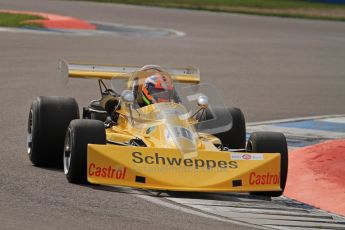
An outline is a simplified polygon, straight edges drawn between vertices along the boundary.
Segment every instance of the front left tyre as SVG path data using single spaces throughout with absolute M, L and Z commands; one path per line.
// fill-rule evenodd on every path
M 47 167 L 62 167 L 62 156 L 64 145 L 64 137 L 68 126 L 71 120 L 79 118 L 79 111 L 77 102 L 74 98 L 53 96 L 40 96 L 35 99 L 32 104 L 30 110 L 28 120 L 27 150 L 30 161 L 36 166 Z
M 87 184 L 87 144 L 106 144 L 106 137 L 104 123 L 100 121 L 96 120 L 82 119 L 72 120 L 67 130 L 65 138 L 63 158 L 64 172 L 68 181 L 71 183 L 82 184 Z

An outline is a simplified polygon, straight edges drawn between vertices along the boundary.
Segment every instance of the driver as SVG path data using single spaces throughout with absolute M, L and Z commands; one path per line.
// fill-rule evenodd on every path
M 145 66 L 138 71 L 135 78 L 133 82 L 133 93 L 139 106 L 143 107 L 151 104 L 163 102 L 174 102 L 179 103 L 180 101 L 175 90 L 171 76 L 167 73 L 162 70 L 159 66 L 149 65 L 150 66 Z

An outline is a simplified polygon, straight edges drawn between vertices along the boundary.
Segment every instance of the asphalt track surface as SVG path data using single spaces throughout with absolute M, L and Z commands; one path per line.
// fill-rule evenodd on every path
M 200 67 L 203 81 L 213 83 L 222 92 L 228 106 L 236 106 L 242 108 L 248 121 L 257 121 L 304 116 L 345 113 L 345 22 L 334 22 L 276 18 L 144 7 L 77 2 L 34 0 L 1 0 L 0 9 L 7 9 L 41 11 L 78 17 L 89 20 L 174 29 L 187 33 L 185 37 L 163 37 L 159 38 L 116 36 L 77 36 L 42 34 L 0 32 L 0 93 L 1 105 L 0 116 L 1 140 L 0 175 L 0 229 L 96 229 L 139 228 L 162 229 L 251 229 L 251 228 L 189 214 L 155 204 L 133 195 L 137 191 L 111 189 L 97 186 L 80 186 L 68 184 L 61 170 L 44 170 L 31 165 L 26 154 L 26 124 L 30 103 L 38 95 L 64 95 L 76 97 L 81 107 L 98 96 L 96 81 L 73 80 L 67 87 L 62 86 L 57 79 L 57 59 L 61 57 L 70 60 L 104 63 L 119 63 L 176 65 L 191 64 Z

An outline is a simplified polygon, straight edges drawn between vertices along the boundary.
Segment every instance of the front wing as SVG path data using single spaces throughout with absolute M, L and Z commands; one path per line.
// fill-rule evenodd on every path
M 121 186 L 125 186 L 158 190 L 220 192 L 230 191 L 237 192 L 264 191 L 281 191 L 280 184 L 280 153 L 240 153 L 220 151 L 199 151 L 197 158 L 187 159 L 183 159 L 181 153 L 175 149 L 171 149 L 104 145 L 89 144 L 87 154 L 87 178 L 90 183 Z

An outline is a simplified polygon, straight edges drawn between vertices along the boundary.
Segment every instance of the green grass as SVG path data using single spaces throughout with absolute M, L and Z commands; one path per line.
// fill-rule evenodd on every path
M 23 27 L 27 26 L 34 27 L 42 27 L 41 24 L 35 22 L 31 22 L 27 20 L 31 20 L 42 19 L 42 17 L 38 16 L 22 14 L 2 13 L 0 13 L 0 26 L 3 27 Z
M 306 0 L 83 0 L 86 1 L 107 2 L 129 4 L 155 6 L 180 8 L 228 12 L 233 12 L 250 14 L 269 15 L 273 16 L 294 17 L 311 18 L 335 20 L 345 20 L 345 4 L 331 4 L 319 3 Z

